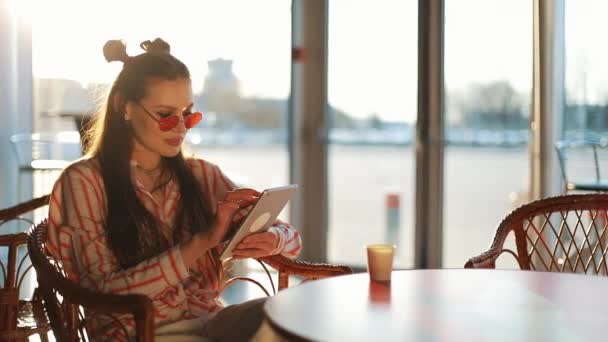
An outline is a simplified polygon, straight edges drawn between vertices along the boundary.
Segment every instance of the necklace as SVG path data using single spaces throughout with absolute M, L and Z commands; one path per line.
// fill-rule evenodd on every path
M 170 178 L 165 173 L 164 164 L 161 160 L 156 167 L 149 169 L 143 167 L 137 163 L 134 164 L 136 168 L 142 172 L 149 180 L 153 186 L 149 190 L 150 193 L 153 193 L 163 188 L 169 182 Z
M 147 169 L 143 167 L 138 164 L 136 164 L 136 167 L 143 172 L 148 175 L 152 175 L 156 173 L 161 167 L 161 164 L 163 163 L 157 163 L 159 164 L 155 167 L 151 169 Z
M 167 179 L 161 182 L 150 190 L 150 193 L 153 193 L 164 188 L 169 182 L 171 179 L 169 176 Z

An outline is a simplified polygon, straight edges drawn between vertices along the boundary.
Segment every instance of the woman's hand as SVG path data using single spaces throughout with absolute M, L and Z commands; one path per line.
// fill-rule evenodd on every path
M 225 197 L 224 201 L 218 203 L 216 213 L 215 221 L 210 231 L 201 234 L 201 238 L 208 243 L 208 248 L 213 248 L 223 241 L 224 237 L 235 219 L 235 215 L 239 210 L 247 208 L 251 206 L 259 199 L 260 194 L 257 190 L 243 188 L 245 189 L 236 189 L 228 192 Z
M 218 203 L 214 223 L 209 231 L 198 233 L 189 241 L 183 244 L 180 249 L 184 263 L 188 268 L 194 264 L 196 260 L 208 250 L 215 247 L 222 242 L 228 230 L 233 223 L 235 214 L 240 210 L 249 207 L 256 202 L 260 194 L 256 191 L 252 189 L 237 189 L 228 192 L 224 200 Z
M 237 228 L 241 224 L 250 212 L 257 201 L 261 195 L 258 191 L 251 189 L 236 189 L 232 191 L 229 191 L 226 195 L 225 201 L 229 201 L 239 203 L 241 204 L 241 209 L 236 212 L 233 216 L 232 221 Z
M 267 256 L 277 248 L 279 241 L 279 237 L 271 232 L 263 232 L 252 234 L 243 239 L 232 252 L 234 259 L 251 258 L 258 258 Z

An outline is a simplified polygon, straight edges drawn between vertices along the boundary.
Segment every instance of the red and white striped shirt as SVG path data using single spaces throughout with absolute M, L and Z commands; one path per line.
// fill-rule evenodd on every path
M 220 282 L 216 265 L 221 265 L 209 251 L 199 258 L 194 266 L 189 269 L 184 265 L 178 242 L 164 252 L 127 269 L 122 269 L 107 244 L 104 224 L 107 213 L 107 199 L 98 162 L 94 159 L 83 159 L 72 164 L 64 170 L 53 188 L 49 210 L 49 229 L 47 248 L 49 253 L 62 261 L 68 276 L 83 287 L 107 293 L 122 294 L 136 293 L 146 295 L 152 299 L 155 309 L 155 323 L 157 327 L 183 319 L 199 317 L 207 320 L 224 307 L 219 298 Z M 164 188 L 164 202 L 160 203 L 143 187 L 132 171 L 132 178 L 139 199 L 158 221 L 164 236 L 171 237 L 176 219 L 176 208 L 181 195 L 176 180 L 171 180 Z M 217 202 L 222 201 L 228 191 L 237 188 L 215 164 L 199 159 L 188 159 L 188 163 L 204 194 L 209 198 L 214 212 L 217 207 Z M 269 230 L 279 237 L 279 244 L 273 254 L 281 254 L 294 259 L 302 248 L 299 233 L 286 223 L 278 221 Z M 90 325 L 94 335 L 103 340 L 123 340 L 128 338 L 118 324 L 100 317 Z M 134 322 L 130 316 L 124 316 L 119 319 L 133 334 Z

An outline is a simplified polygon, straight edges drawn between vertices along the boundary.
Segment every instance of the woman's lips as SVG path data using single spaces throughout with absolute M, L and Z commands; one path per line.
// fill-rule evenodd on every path
M 173 138 L 171 139 L 165 139 L 165 141 L 168 145 L 175 146 L 173 147 L 181 145 L 183 138 Z

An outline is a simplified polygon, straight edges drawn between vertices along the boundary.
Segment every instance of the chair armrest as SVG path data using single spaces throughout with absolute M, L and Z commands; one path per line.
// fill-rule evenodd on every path
M 34 210 L 48 204 L 50 199 L 50 195 L 45 195 L 26 202 L 15 205 L 15 206 L 3 209 L 0 209 L 0 222 L 7 220 L 14 219 L 24 214 Z
M 289 275 L 302 277 L 307 280 L 311 280 L 353 273 L 351 267 L 340 265 L 334 265 L 322 263 L 314 263 L 290 259 L 281 255 L 275 255 L 259 259 L 278 271 L 279 275 L 279 290 L 283 289 L 288 287 L 288 279 Z
M 12 234 L 6 234 L 0 235 L 0 246 L 17 246 L 26 245 L 28 237 L 26 233 L 16 233 Z
M 494 269 L 496 260 L 501 253 L 498 248 L 491 248 L 483 253 L 477 256 L 468 259 L 463 268 L 477 268 Z
M 465 263 L 464 268 L 492 269 L 496 269 L 496 261 L 499 256 L 503 253 L 507 253 L 512 255 L 516 260 L 519 266 L 522 270 L 526 268 L 522 265 L 522 262 L 515 252 L 509 249 L 505 249 L 494 247 L 487 251 L 477 256 L 471 258 Z
M 78 320 L 77 311 L 77 306 L 81 306 L 90 311 L 103 314 L 133 314 L 135 322 L 136 342 L 150 342 L 154 340 L 154 309 L 151 299 L 144 295 L 138 294 L 119 295 L 103 293 L 82 287 L 64 276 L 49 260 L 48 256 L 43 253 L 39 240 L 46 240 L 46 222 L 43 222 L 28 234 L 28 249 L 32 263 L 35 267 L 39 285 L 39 290 L 42 295 L 52 328 L 55 333 L 57 340 L 66 340 L 70 337 L 62 335 L 67 333 L 61 323 L 64 310 L 69 307 L 69 316 Z M 63 304 L 59 304 L 55 290 L 64 300 Z
M 135 320 L 137 341 L 143 342 L 153 341 L 154 336 L 154 309 L 151 299 L 144 295 L 138 294 L 132 294 L 122 295 L 102 293 L 94 291 L 84 288 L 61 276 L 56 272 L 51 273 L 47 273 L 53 280 L 59 293 L 65 298 L 69 298 L 70 304 L 83 306 L 85 309 L 104 314 L 132 314 Z M 40 290 L 45 292 L 45 287 L 41 285 Z

